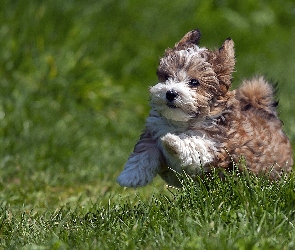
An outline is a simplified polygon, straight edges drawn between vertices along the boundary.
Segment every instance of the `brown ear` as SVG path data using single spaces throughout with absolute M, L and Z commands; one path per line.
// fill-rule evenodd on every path
M 201 37 L 201 32 L 197 29 L 196 29 L 187 33 L 179 42 L 175 44 L 175 48 L 176 50 L 180 50 L 193 44 L 197 45 L 198 44 Z
M 233 39 L 229 38 L 224 41 L 224 42 L 222 46 L 219 50 L 215 51 L 212 51 L 209 55 L 209 62 L 211 63 L 214 70 L 217 75 L 218 78 L 221 86 L 220 85 L 221 94 L 225 94 L 231 86 L 232 78 L 232 74 L 234 70 L 235 62 L 235 57 L 234 44 Z
M 176 43 L 173 49 L 168 48 L 165 52 L 166 54 L 171 52 L 173 51 L 177 51 L 186 49 L 192 46 L 192 45 L 196 45 L 198 44 L 201 37 L 201 32 L 197 29 L 191 31 L 186 34 L 185 35 L 178 43 Z

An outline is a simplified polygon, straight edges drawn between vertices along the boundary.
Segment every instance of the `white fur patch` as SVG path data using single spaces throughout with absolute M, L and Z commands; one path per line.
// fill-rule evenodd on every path
M 202 51 L 203 52 L 208 50 L 205 48 L 200 48 L 199 46 L 195 45 L 194 46 L 184 50 L 177 51 L 174 53 L 179 54 L 183 57 L 187 57 L 185 58 L 191 59 L 192 57 L 200 59 L 204 59 L 202 55 Z
M 161 139 L 165 151 L 164 154 L 166 159 L 170 159 L 169 162 L 172 163 L 174 170 L 179 171 L 179 167 L 178 165 L 190 175 L 200 174 L 203 171 L 207 171 L 202 167 L 206 164 L 212 162 L 214 157 L 213 153 L 214 147 L 214 143 L 210 140 L 205 138 L 205 135 L 201 136 L 195 135 L 188 135 L 183 133 L 179 135 L 172 134 L 168 133 Z

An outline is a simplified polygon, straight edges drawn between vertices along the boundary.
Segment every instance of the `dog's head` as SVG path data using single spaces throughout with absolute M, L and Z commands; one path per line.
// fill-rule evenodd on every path
M 210 114 L 212 107 L 218 105 L 218 100 L 221 100 L 226 94 L 231 85 L 232 75 L 235 63 L 234 48 L 234 42 L 229 38 L 225 41 L 219 50 L 212 51 L 198 46 L 199 40 L 201 35 L 199 30 L 194 30 L 189 32 L 177 43 L 173 49 L 167 49 L 164 56 L 160 59 L 160 63 L 157 72 L 159 83 L 150 88 L 151 98 L 151 106 L 162 116 L 170 120 L 187 122 L 191 119 L 197 119 L 201 120 Z

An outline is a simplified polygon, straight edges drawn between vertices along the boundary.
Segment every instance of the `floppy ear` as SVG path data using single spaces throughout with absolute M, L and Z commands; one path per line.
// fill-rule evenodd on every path
M 231 38 L 227 38 L 224 42 L 222 46 L 219 50 L 213 51 L 210 54 L 209 52 L 209 56 L 208 60 L 211 64 L 214 70 L 217 75 L 220 85 L 220 90 L 222 95 L 226 93 L 231 86 L 232 80 L 232 74 L 234 70 L 235 62 L 235 58 L 234 43 L 232 39 Z
M 196 45 L 198 44 L 201 37 L 201 32 L 197 29 L 191 31 L 186 34 L 185 35 L 178 43 L 176 43 L 173 49 L 168 48 L 165 52 L 165 54 L 167 54 L 173 51 L 177 51 L 186 49 L 192 46 L 192 45 Z

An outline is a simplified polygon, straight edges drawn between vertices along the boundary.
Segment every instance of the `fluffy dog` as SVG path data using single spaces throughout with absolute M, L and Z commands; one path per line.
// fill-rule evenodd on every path
M 184 171 L 193 178 L 197 175 L 202 175 L 210 172 L 214 168 L 232 170 L 234 164 L 244 157 L 248 170 L 257 174 L 262 173 L 267 173 L 271 179 L 277 179 L 284 173 L 291 171 L 293 163 L 292 150 L 290 142 L 282 130 L 282 123 L 279 119 L 276 109 L 277 104 L 274 100 L 274 88 L 261 77 L 244 81 L 238 89 L 230 91 L 235 62 L 234 43 L 230 38 L 226 39 L 220 49 L 212 51 L 198 46 L 200 35 L 199 29 L 188 32 L 172 49 L 167 49 L 160 61 L 157 73 L 159 83 L 150 88 L 151 100 L 151 110 L 146 122 L 146 127 L 135 147 L 117 181 L 121 186 L 134 187 L 148 185 L 158 173 L 169 185 L 180 186 L 181 184 L 175 173 Z

